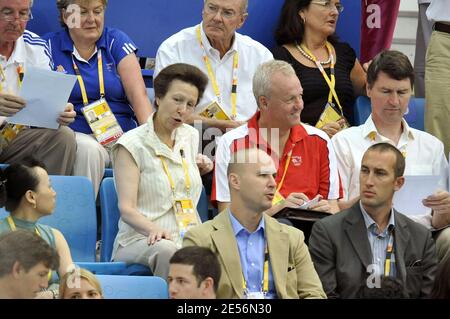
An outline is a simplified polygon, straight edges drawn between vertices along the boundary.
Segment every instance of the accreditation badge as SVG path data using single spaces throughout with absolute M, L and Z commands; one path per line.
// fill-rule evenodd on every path
M 314 126 L 317 128 L 322 129 L 324 125 L 325 125 L 332 122 L 336 122 L 344 118 L 345 122 L 345 124 L 340 128 L 344 129 L 349 127 L 349 125 L 347 121 L 341 112 L 339 108 L 338 109 L 334 103 L 327 102 L 327 103 L 316 125 Z
M 215 118 L 219 120 L 229 120 L 231 119 L 225 111 L 218 101 L 213 101 L 204 108 L 199 114 L 200 115 L 209 118 Z
M 174 201 L 173 205 L 176 218 L 177 224 L 179 228 L 180 237 L 183 238 L 186 232 L 192 227 L 200 224 L 199 218 L 193 203 L 192 199 L 180 199 Z
M 82 108 L 81 110 L 94 135 L 97 140 L 102 146 L 109 147 L 113 145 L 123 134 L 123 130 L 121 129 L 120 125 L 117 120 L 110 108 L 106 100 L 102 98 Z
M 244 293 L 244 299 L 265 299 L 265 295 L 264 293 L 260 291 L 261 292 L 248 292 L 248 291 Z

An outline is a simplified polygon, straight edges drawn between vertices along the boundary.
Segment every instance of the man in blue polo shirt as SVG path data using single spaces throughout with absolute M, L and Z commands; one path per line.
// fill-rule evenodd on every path
M 62 0 L 57 2 L 62 30 L 43 36 L 48 42 L 55 65 L 57 71 L 77 75 L 78 80 L 70 96 L 69 101 L 74 104 L 77 115 L 75 121 L 70 127 L 76 132 L 78 149 L 74 169 L 74 174 L 88 177 L 93 183 L 96 193 L 103 177 L 105 168 L 110 165 L 109 155 L 104 145 L 118 138 L 120 133 L 108 133 L 108 138 L 104 136 L 95 138 L 90 125 L 83 114 L 82 109 L 105 100 L 120 125 L 121 130 L 125 132 L 145 123 L 153 110 L 147 95 L 139 64 L 135 54 L 137 48 L 133 41 L 124 33 L 120 30 L 104 27 L 104 15 L 107 0 L 97 0 L 86 2 L 81 2 L 73 0 Z M 103 115 L 97 114 L 100 119 Z

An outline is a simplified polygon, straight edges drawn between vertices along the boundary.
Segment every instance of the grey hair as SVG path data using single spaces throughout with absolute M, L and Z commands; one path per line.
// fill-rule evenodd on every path
M 243 2 L 244 6 L 243 6 L 244 8 L 243 13 L 247 13 L 248 9 L 248 0 L 243 0 L 244 4 Z M 204 2 L 205 4 L 207 0 L 204 0 Z
M 273 60 L 266 62 L 259 65 L 253 77 L 253 91 L 255 98 L 258 104 L 259 97 L 263 96 L 270 97 L 271 93 L 272 77 L 275 73 L 280 72 L 285 76 L 289 76 L 296 75 L 295 71 L 292 66 L 288 63 L 284 61 L 278 60 Z

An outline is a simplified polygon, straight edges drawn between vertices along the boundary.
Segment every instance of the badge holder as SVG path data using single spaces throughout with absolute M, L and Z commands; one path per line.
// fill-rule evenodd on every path
M 265 293 L 260 291 L 258 292 L 252 292 L 246 291 L 244 294 L 244 299 L 265 299 Z
M 336 122 L 344 118 L 345 122 L 345 124 L 340 128 L 344 129 L 349 127 L 349 125 L 347 121 L 343 115 L 340 110 L 337 109 L 335 104 L 331 102 L 327 102 L 327 103 L 324 110 L 321 115 L 316 125 L 315 126 L 316 128 L 321 129 L 327 124 L 332 122 Z
M 103 98 L 86 106 L 81 109 L 83 114 L 93 133 L 98 142 L 103 146 L 107 148 L 112 147 L 117 140 L 123 135 L 123 131 L 111 110 L 106 100 Z
M 197 213 L 192 200 L 190 199 L 180 199 L 174 201 L 173 206 L 175 214 L 178 227 L 179 227 L 180 237 L 183 238 L 186 232 L 192 227 L 200 224 Z
M 231 119 L 221 106 L 218 101 L 213 101 L 213 102 L 206 106 L 203 110 L 199 115 L 209 118 L 215 118 L 219 120 L 231 120 Z

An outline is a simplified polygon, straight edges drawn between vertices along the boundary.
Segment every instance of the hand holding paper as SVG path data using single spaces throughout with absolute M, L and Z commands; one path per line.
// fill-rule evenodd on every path
M 0 92 L 0 116 L 4 116 L 8 117 L 13 115 L 15 114 L 24 108 L 26 104 L 25 100 L 18 96 L 13 94 L 2 92 Z
M 405 182 L 402 188 L 394 194 L 394 208 L 398 210 L 399 212 L 409 216 L 429 214 L 431 206 L 439 200 L 436 196 L 431 194 L 436 192 L 438 188 L 440 176 L 424 175 L 419 175 L 415 176 L 405 176 Z
M 67 126 L 74 122 L 76 116 L 76 112 L 74 111 L 74 107 L 72 103 L 68 103 L 66 107 L 62 113 L 60 113 L 60 115 L 58 119 L 58 122 L 60 125 Z
M 26 101 L 26 107 L 8 119 L 9 123 L 48 128 L 57 129 L 59 125 L 58 121 L 60 114 L 65 108 L 71 92 L 76 80 L 76 76 L 31 67 L 27 67 L 19 96 Z
M 309 209 L 313 206 L 317 205 L 322 198 L 322 196 L 321 195 L 317 195 L 311 200 L 307 201 L 300 206 L 299 208 L 304 209 Z

